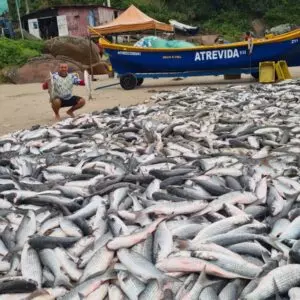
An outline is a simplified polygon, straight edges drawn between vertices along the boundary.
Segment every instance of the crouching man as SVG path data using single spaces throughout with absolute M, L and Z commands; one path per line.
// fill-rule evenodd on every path
M 52 95 L 50 94 L 50 99 L 51 105 L 55 115 L 55 120 L 60 120 L 60 116 L 59 112 L 60 108 L 65 107 L 70 107 L 70 109 L 66 111 L 69 116 L 74 117 L 74 111 L 84 106 L 85 104 L 85 99 L 81 97 L 72 94 L 73 85 L 78 85 L 85 86 L 85 81 L 81 80 L 74 74 L 68 73 L 68 65 L 64 63 L 59 65 L 59 71 L 53 74 L 53 83 L 54 87 L 52 89 L 49 85 L 47 81 L 43 83 L 43 90 L 50 89 L 52 90 Z

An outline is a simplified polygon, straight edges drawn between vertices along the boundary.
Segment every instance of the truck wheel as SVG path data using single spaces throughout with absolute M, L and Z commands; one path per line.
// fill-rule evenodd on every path
M 137 86 L 141 86 L 143 84 L 144 80 L 144 78 L 138 78 L 137 81 Z
M 121 75 L 120 80 L 120 84 L 122 88 L 126 90 L 130 90 L 134 89 L 137 85 L 138 80 L 134 74 L 128 73 L 129 74 Z

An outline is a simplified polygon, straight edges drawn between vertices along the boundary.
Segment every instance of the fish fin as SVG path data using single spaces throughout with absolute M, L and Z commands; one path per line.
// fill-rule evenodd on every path
M 209 261 L 216 261 L 219 259 L 216 256 L 209 254 L 208 255 L 204 253 L 201 253 L 201 251 L 191 251 L 191 257 L 193 257 L 203 259 Z
M 276 244 L 277 240 L 276 238 L 269 236 L 265 237 L 262 237 L 262 241 L 268 245 L 272 247 L 277 250 L 281 251 L 280 247 Z
M 218 283 L 221 281 L 220 279 L 216 280 L 212 280 L 208 279 L 206 273 L 206 269 L 207 265 L 205 263 L 203 270 L 200 275 L 199 278 L 199 282 L 201 286 L 201 291 L 207 287 Z
M 4 256 L 2 258 L 3 261 L 11 261 L 12 258 L 14 254 L 13 250 L 9 252 Z
M 163 299 L 175 299 L 173 292 L 171 289 L 167 288 L 168 289 L 164 289 L 163 294 Z
M 181 279 L 166 275 L 162 275 L 164 276 L 158 280 L 158 284 L 160 288 L 161 289 L 170 282 L 178 282 L 183 284 L 184 281 Z
M 280 292 L 277 284 L 274 278 L 273 277 L 273 281 L 272 279 L 274 285 L 275 291 L 275 296 L 276 298 L 274 299 L 278 300 L 282 300 L 282 298 L 280 296 Z
M 54 282 L 54 286 L 56 286 L 63 285 L 63 286 L 71 288 L 72 286 L 68 278 L 64 273 L 60 273 L 59 276 L 56 277 Z
M 113 208 L 109 208 L 106 213 L 108 215 L 113 214 L 117 215 L 118 213 L 118 211 L 117 210 Z
M 261 253 L 262 255 L 263 260 L 266 264 L 271 261 L 270 253 L 267 253 L 269 252 L 263 250 Z M 259 244 L 261 246 L 256 240 L 255 243 Z
M 160 252 L 162 248 L 161 247 L 160 243 L 158 243 L 157 248 L 158 251 L 156 252 Z
M 18 251 L 22 250 L 22 248 L 18 246 L 18 247 L 16 246 L 15 248 L 11 250 L 4 256 L 3 256 L 2 260 L 7 261 L 11 261 L 14 255 L 16 255 Z
M 262 267 L 261 271 L 254 277 L 256 278 L 260 278 L 264 276 L 274 269 L 278 267 L 278 261 L 267 256 L 266 252 L 265 254 L 262 254 L 263 258 L 265 262 L 265 263 Z
M 189 240 L 177 239 L 179 240 L 174 241 L 175 245 L 175 247 L 179 248 L 181 250 L 188 249 L 189 247 Z
M 80 300 L 83 300 L 87 297 L 85 295 L 80 292 L 79 291 L 78 296 Z
M 36 298 L 40 298 L 37 296 L 41 296 L 46 295 L 44 296 L 51 295 L 46 291 L 48 290 L 42 289 L 37 289 L 37 290 L 31 293 L 26 297 L 21 300 L 31 300 Z

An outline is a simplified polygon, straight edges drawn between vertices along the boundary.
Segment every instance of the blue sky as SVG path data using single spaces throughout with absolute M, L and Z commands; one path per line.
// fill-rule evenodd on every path
M 6 11 L 8 6 L 7 5 L 7 0 L 0 0 L 0 14 L 5 11 Z

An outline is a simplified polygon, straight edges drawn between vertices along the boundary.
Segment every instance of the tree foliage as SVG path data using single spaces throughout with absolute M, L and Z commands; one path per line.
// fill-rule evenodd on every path
M 246 30 L 250 29 L 252 19 L 259 18 L 264 20 L 269 27 L 285 23 L 299 24 L 300 16 L 300 9 L 299 0 L 266 0 L 262 1 L 252 0 L 111 0 L 112 7 L 126 9 L 130 4 L 134 4 L 147 14 L 161 21 L 166 22 L 170 19 L 175 19 L 179 21 L 193 25 L 199 25 L 202 29 L 209 33 L 217 32 L 229 37 L 236 37 Z M 42 8 L 63 4 L 102 4 L 107 0 L 27 0 L 27 2 L 31 11 Z M 8 0 L 11 15 L 16 20 L 15 0 Z M 26 12 L 26 0 L 20 0 L 21 15 Z
M 38 56 L 42 53 L 44 45 L 43 41 L 20 40 L 16 40 L 4 38 L 0 38 L 0 69 L 6 66 L 15 65 L 21 65 L 27 62 L 28 59 L 34 57 Z

